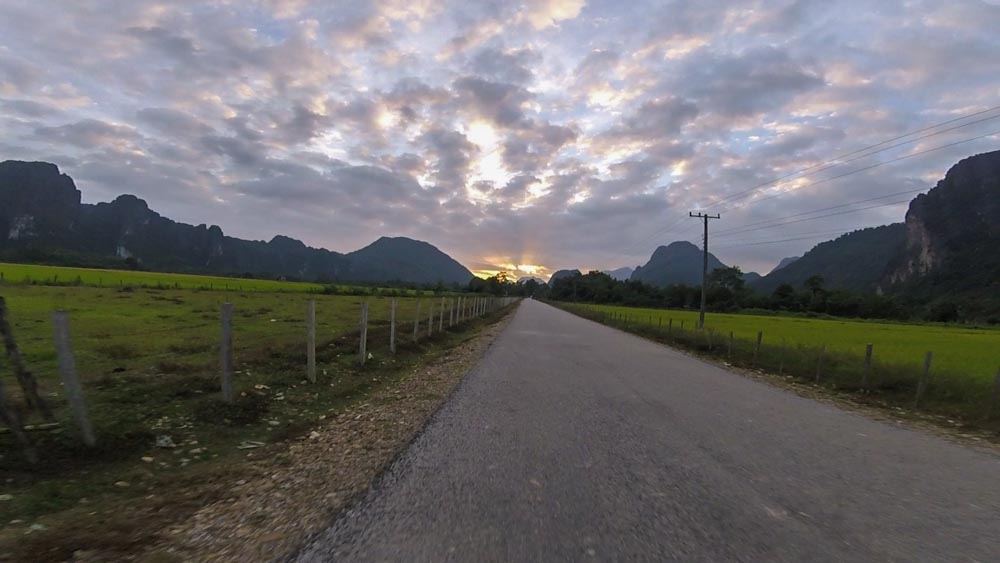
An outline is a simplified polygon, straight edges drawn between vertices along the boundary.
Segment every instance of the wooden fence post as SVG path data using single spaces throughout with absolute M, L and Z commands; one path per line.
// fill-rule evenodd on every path
M 708 329 L 707 333 L 708 343 L 708 350 L 710 353 L 713 349 L 714 331 L 714 329 Z
M 824 357 L 826 350 L 826 345 L 824 344 L 821 348 L 817 359 L 817 363 L 815 381 L 816 385 L 820 382 L 823 364 Z
M 24 430 L 18 411 L 8 402 L 2 379 L 0 379 L 0 422 L 2 422 L 8 427 L 15 438 L 22 446 L 25 457 L 30 464 L 38 463 L 37 452 L 29 436 Z
M 360 354 L 360 362 L 363 366 L 367 359 L 367 341 L 368 319 L 368 303 L 364 302 L 361 309 L 360 332 L 359 352 Z
M 761 347 L 762 339 L 762 331 L 759 331 L 757 336 L 756 345 L 754 351 L 751 368 L 755 368 L 757 364 Z
M 727 356 L 731 361 L 733 355 L 734 347 L 734 335 L 733 331 L 729 331 L 729 336 Z
M 74 418 L 79 426 L 84 443 L 88 446 L 94 446 L 97 442 L 87 412 L 85 399 L 76 369 L 70 337 L 68 314 L 64 311 L 54 311 L 52 316 L 56 349 L 57 350 L 59 370 L 66 396 L 72 410 Z
M 864 364 L 862 382 L 862 389 L 867 393 L 870 389 L 870 373 L 872 357 L 873 347 L 873 343 L 868 343 L 866 347 Z
M 220 349 L 221 375 L 221 388 L 223 401 L 230 404 L 234 402 L 233 377 L 232 321 L 233 306 L 231 303 L 223 303 L 221 310 L 221 344 Z
M 442 296 L 441 300 L 439 314 L 439 333 L 443 331 L 444 325 L 444 315 L 446 298 Z
M 396 324 L 397 302 L 397 298 L 391 298 L 390 315 L 390 354 L 396 354 Z
M 787 341 L 783 336 L 779 360 L 779 376 L 783 374 L 786 352 L 787 354 Z
M 316 383 L 316 302 L 312 299 L 308 301 L 307 314 L 307 377 L 310 382 Z
M 919 382 L 913 408 L 918 408 L 921 400 L 926 391 L 929 384 L 930 371 L 933 355 L 931 351 L 928 351 L 925 356 L 924 368 L 922 376 Z
M 417 305 L 413 328 L 413 341 L 417 342 L 419 338 L 419 333 L 420 311 L 421 302 L 418 298 Z
M 669 317 L 667 333 L 668 338 L 672 341 L 673 339 L 672 331 L 673 319 Z
M 37 382 L 34 376 L 27 368 L 13 334 L 6 304 L 5 299 L 0 295 L 0 331 L 3 337 L 5 349 L 13 371 L 21 387 L 23 396 L 29 408 L 37 411 L 47 420 L 54 420 L 53 414 L 47 404 L 38 393 Z
M 448 323 L 449 328 L 453 327 L 455 322 L 455 310 L 456 300 L 453 296 L 449 304 L 449 325 Z

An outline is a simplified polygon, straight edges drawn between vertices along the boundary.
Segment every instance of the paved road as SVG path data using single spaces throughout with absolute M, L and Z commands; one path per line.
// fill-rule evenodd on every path
M 301 561 L 548 561 L 624 560 L 737 561 L 1000 561 L 1000 457 L 871 420 L 739 376 L 660 346 L 529 300 L 421 436 L 366 497 L 298 556 Z

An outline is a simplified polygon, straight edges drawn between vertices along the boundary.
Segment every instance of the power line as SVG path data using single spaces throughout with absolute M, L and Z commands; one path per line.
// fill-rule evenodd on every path
M 708 209 L 735 200 L 742 199 L 742 195 L 748 195 L 756 190 L 802 174 L 811 170 L 807 176 L 883 152 L 935 136 L 994 119 L 1000 118 L 1000 114 L 988 117 L 925 135 L 870 152 L 866 151 L 919 133 L 958 121 L 1000 109 L 1000 105 L 993 108 L 937 124 L 860 149 L 838 156 L 817 164 L 760 184 L 724 198 L 710 205 Z M 846 160 L 841 160 L 847 157 L 853 157 Z M 853 156 L 863 152 L 866 154 Z
M 771 223 L 788 219 L 841 208 L 862 203 L 866 203 L 901 195 L 906 195 L 921 192 L 928 188 L 918 188 L 920 189 L 907 190 L 847 203 L 798 213 L 782 217 L 759 221 L 718 231 L 717 236 L 723 235 L 727 233 L 738 232 L 743 232 L 749 227 Z
M 812 217 L 788 221 L 740 232 L 731 232 L 721 236 L 730 236 L 749 232 L 794 224 L 836 216 L 842 215 L 883 207 L 891 206 L 909 202 L 909 198 L 900 200 L 854 209 Z
M 822 238 L 836 234 L 845 234 L 853 231 L 851 230 L 844 230 L 832 233 L 822 233 L 805 236 L 774 240 L 735 244 L 717 247 L 718 250 L 751 246 L 774 244 L 778 243 Z
M 741 209 L 801 189 L 814 186 L 835 180 L 907 159 L 993 136 L 1000 135 L 1000 130 L 989 133 L 920 151 L 874 164 L 810 183 L 744 204 L 738 208 Z M 809 171 L 842 158 L 850 156 L 920 133 L 959 121 L 998 110 L 1000 105 L 935 124 L 864 147 L 841 155 L 820 163 L 755 186 L 741 193 L 754 190 Z M 847 162 L 874 155 L 899 146 L 924 139 L 939 134 L 1000 117 L 1000 114 L 958 126 L 929 135 L 877 151 L 874 151 L 853 159 Z M 672 224 L 655 231 L 638 242 L 633 248 L 636 248 L 651 239 L 662 234 L 669 234 L 682 224 L 679 219 Z M 729 201 L 733 196 L 715 203 L 713 207 Z M 730 232 L 741 227 L 734 227 L 724 232 Z M 810 175 L 822 171 L 815 169 Z M 915 190 L 907 193 L 911 193 L 924 190 Z M 882 198 L 872 198 L 873 201 Z M 892 205 L 899 202 L 895 202 L 886 205 Z M 835 208 L 844 206 L 833 206 Z M 834 167 L 830 166 L 825 169 Z
M 752 201 L 740 207 L 742 209 L 784 195 L 791 192 L 825 183 L 848 176 L 883 166 L 925 154 L 993 136 L 1000 135 L 1000 131 L 993 132 L 962 140 L 902 156 L 850 171 L 834 176 L 813 182 Z

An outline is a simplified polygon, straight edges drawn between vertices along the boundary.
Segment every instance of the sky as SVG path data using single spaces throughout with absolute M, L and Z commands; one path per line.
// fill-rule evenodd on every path
M 700 243 L 701 224 L 687 212 L 704 210 L 722 217 L 711 222 L 711 250 L 725 263 L 766 274 L 782 257 L 796 255 L 841 232 L 903 220 L 908 200 L 937 181 L 960 158 L 1000 148 L 1000 92 L 1000 5 L 993 0 L 774 0 L 721 1 L 534 0 L 523 2 L 237 0 L 209 2 L 3 0 L 0 42 L 0 159 L 53 161 L 74 178 L 86 202 L 107 201 L 123 193 L 136 194 L 163 216 L 193 224 L 217 224 L 230 236 L 266 240 L 280 233 L 342 253 L 357 249 L 384 235 L 427 240 L 482 275 L 501 270 L 543 277 L 561 268 L 606 269 L 643 264 L 656 247 L 678 239 Z M 881 145 L 877 154 L 858 150 L 944 122 L 950 123 Z

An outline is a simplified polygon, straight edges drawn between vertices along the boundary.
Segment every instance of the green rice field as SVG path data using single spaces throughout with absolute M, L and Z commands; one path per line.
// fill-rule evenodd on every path
M 318 293 L 332 288 L 339 292 L 362 291 L 362 287 L 342 284 L 323 285 L 314 283 L 284 281 L 142 271 L 83 268 L 26 264 L 0 263 L 0 282 L 7 284 L 38 285 L 81 285 L 97 287 L 132 287 L 217 290 L 228 291 L 265 292 Z M 423 291 L 399 289 L 395 293 L 409 295 L 428 293 Z M 373 292 L 374 288 L 364 287 L 365 292 Z
M 897 323 L 770 316 L 707 313 L 706 328 L 714 331 L 725 339 L 732 330 L 736 339 L 755 340 L 758 331 L 763 332 L 763 343 L 779 346 L 783 341 L 790 346 L 825 347 L 831 351 L 863 356 L 868 343 L 873 344 L 873 356 L 876 362 L 922 369 L 926 352 L 933 351 L 933 370 L 991 382 L 1000 368 L 1000 330 L 943 325 L 916 325 Z M 602 305 L 586 305 L 588 309 L 608 314 L 627 315 L 630 323 L 667 327 L 672 318 L 675 330 L 683 323 L 686 329 L 695 328 L 698 318 L 698 311 L 663 310 Z

